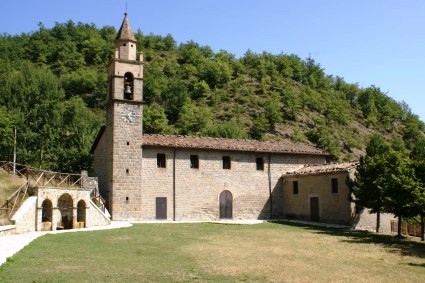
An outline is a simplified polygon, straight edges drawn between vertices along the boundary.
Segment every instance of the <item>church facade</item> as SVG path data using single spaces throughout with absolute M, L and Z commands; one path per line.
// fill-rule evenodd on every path
M 136 56 L 136 41 L 126 14 L 115 41 L 115 55 L 108 68 L 107 122 L 100 132 L 92 149 L 94 156 L 94 173 L 99 179 L 99 187 L 108 204 L 113 220 L 151 220 L 158 219 L 181 220 L 215 220 L 223 218 L 250 219 L 281 217 L 283 213 L 281 202 L 282 195 L 280 181 L 282 173 L 299 168 L 306 164 L 325 164 L 327 154 L 311 146 L 282 143 L 176 136 L 144 135 L 142 122 L 143 108 L 143 55 Z
M 136 55 L 137 44 L 126 14 L 115 41 L 115 55 L 108 68 L 108 84 L 107 117 L 106 125 L 101 129 L 92 148 L 94 159 L 94 174 L 98 178 L 100 191 L 106 201 L 113 220 L 173 220 L 177 221 L 188 220 L 253 219 L 281 219 L 287 216 L 304 216 L 310 205 L 310 196 L 306 196 L 306 201 L 297 203 L 298 209 L 287 202 L 291 199 L 286 195 L 285 177 L 293 181 L 294 176 L 286 176 L 286 172 L 294 172 L 308 166 L 320 166 L 326 163 L 327 153 L 308 145 L 285 142 L 269 142 L 181 136 L 149 135 L 143 133 L 143 54 Z M 344 213 L 344 224 L 350 223 L 351 205 L 348 201 L 338 206 L 329 202 L 318 210 L 336 214 Z M 321 182 L 334 182 L 325 178 Z M 348 200 L 348 194 L 340 197 Z

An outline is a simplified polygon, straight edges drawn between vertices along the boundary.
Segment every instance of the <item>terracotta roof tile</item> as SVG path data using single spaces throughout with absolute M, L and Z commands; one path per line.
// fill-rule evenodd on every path
M 303 167 L 294 171 L 291 171 L 284 174 L 284 176 L 287 175 L 311 175 L 324 173 L 343 172 L 347 172 L 356 167 L 358 163 L 359 162 L 355 161 L 354 162 L 332 163 L 321 165 L 306 165 Z
M 302 144 L 296 144 L 288 141 L 286 142 L 263 142 L 252 140 L 242 140 L 218 138 L 202 137 L 179 136 L 159 135 L 148 135 L 144 134 L 142 142 L 143 146 L 156 146 L 163 147 L 184 148 L 207 149 L 215 150 L 238 151 L 259 152 L 282 153 L 309 154 L 316 155 L 329 155 L 325 152 L 310 145 Z

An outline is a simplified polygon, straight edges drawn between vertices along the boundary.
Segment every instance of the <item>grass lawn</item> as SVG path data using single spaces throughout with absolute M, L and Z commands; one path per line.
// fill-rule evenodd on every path
M 284 223 L 267 223 L 255 225 L 226 225 L 205 223 L 199 224 L 167 224 L 142 224 L 123 229 L 59 234 L 40 237 L 0 267 L 0 282 L 150 282 L 203 282 L 207 281 L 236 282 L 240 281 L 253 282 L 326 282 L 330 281 L 359 282 L 425 282 L 425 244 L 405 240 L 399 241 L 392 237 L 361 232 L 350 232 Z

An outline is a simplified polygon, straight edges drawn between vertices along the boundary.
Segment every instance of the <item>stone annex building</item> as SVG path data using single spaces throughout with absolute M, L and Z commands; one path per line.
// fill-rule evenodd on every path
M 345 183 L 346 178 L 350 175 L 355 167 L 355 163 L 326 164 L 327 153 L 311 146 L 287 142 L 283 143 L 180 136 L 150 135 L 143 133 L 143 54 L 137 54 L 136 41 L 126 14 L 115 41 L 115 55 L 108 68 L 107 121 L 105 126 L 101 129 L 92 147 L 94 158 L 94 174 L 98 179 L 100 192 L 106 200 L 108 208 L 114 220 L 146 221 L 163 219 L 176 221 L 191 220 L 248 219 L 280 219 L 287 218 L 336 223 L 374 229 L 374 215 L 370 215 L 365 211 L 357 211 L 349 199 L 349 191 Z M 386 230 L 385 225 L 389 224 L 389 220 L 380 225 Z

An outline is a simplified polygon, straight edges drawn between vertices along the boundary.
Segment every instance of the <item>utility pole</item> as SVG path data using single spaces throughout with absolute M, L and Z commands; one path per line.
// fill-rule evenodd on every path
M 15 174 L 16 170 L 16 153 L 17 137 L 17 130 L 15 126 L 14 131 L 14 145 L 13 162 L 13 174 Z

